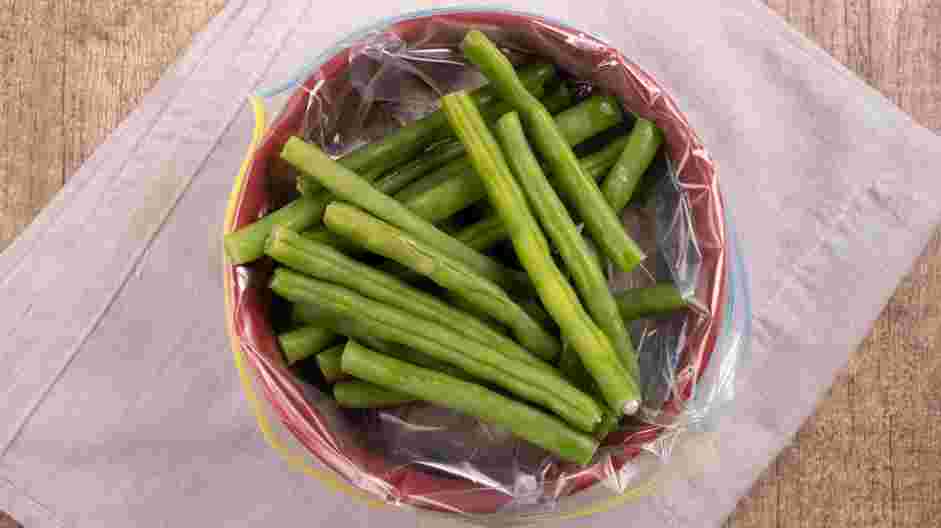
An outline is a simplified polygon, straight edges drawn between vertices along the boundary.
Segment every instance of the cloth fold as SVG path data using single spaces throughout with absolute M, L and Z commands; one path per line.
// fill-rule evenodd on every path
M 217 16 L 132 115 L 112 134 L 18 240 L 0 255 L 0 421 L 0 506 L 29 526 L 172 525 L 341 522 L 409 527 L 419 522 L 410 510 L 371 510 L 290 469 L 261 440 L 231 363 L 223 317 L 221 226 L 226 198 L 252 129 L 245 98 L 259 87 L 277 84 L 345 34 L 391 11 L 381 2 L 345 2 L 324 10 L 309 0 L 254 2 L 234 0 Z M 756 2 L 749 0 L 611 2 L 586 11 L 577 3 L 550 0 L 540 3 L 515 2 L 513 7 L 542 13 L 603 36 L 660 80 L 679 102 L 719 165 L 721 184 L 751 278 L 754 330 L 751 359 L 737 388 L 738 400 L 709 436 L 713 449 L 696 450 L 696 471 L 679 471 L 662 493 L 597 516 L 598 525 L 620 526 L 624 519 L 675 526 L 717 526 L 806 417 L 860 341 L 941 218 L 938 183 L 931 170 L 941 164 L 941 139 L 919 125 Z M 398 5 L 399 12 L 448 3 L 413 1 Z

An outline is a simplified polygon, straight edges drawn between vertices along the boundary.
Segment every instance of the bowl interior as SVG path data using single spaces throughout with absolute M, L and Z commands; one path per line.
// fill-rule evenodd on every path
M 505 11 L 449 10 L 397 19 L 374 28 L 407 44 L 403 50 L 451 48 L 470 26 L 483 29 L 506 48 L 549 59 L 571 75 L 616 96 L 627 111 L 655 122 L 665 134 L 665 156 L 670 160 L 673 177 L 669 183 L 682 198 L 681 208 L 689 221 L 687 239 L 665 249 L 660 256 L 668 270 L 682 268 L 691 251 L 696 253 L 698 270 L 688 286 L 699 307 L 673 324 L 681 343 L 673 363 L 673 385 L 658 406 L 655 419 L 609 436 L 603 460 L 584 468 L 558 463 L 539 463 L 539 492 L 549 501 L 580 491 L 618 470 L 655 438 L 682 412 L 709 360 L 722 326 L 727 292 L 725 223 L 714 164 L 674 101 L 651 76 L 601 40 L 561 24 L 532 15 Z M 233 299 L 231 319 L 235 342 L 259 377 L 267 400 L 283 423 L 310 452 L 343 477 L 391 500 L 446 511 L 490 513 L 515 504 L 516 491 L 460 477 L 456 472 L 431 469 L 431 464 L 405 464 L 376 450 L 356 429 L 369 424 L 370 416 L 351 417 L 340 414 L 323 394 L 302 383 L 284 363 L 270 322 L 273 299 L 266 287 L 272 266 L 267 260 L 244 266 L 230 266 L 226 272 L 226 287 Z M 310 122 L 342 111 L 339 95 L 353 88 L 349 75 L 371 34 L 368 30 L 332 52 L 294 93 L 263 139 L 237 192 L 233 229 L 247 224 L 291 197 L 282 190 L 293 188 L 290 172 L 277 157 L 288 137 L 310 129 Z M 310 105 L 312 93 L 331 104 Z M 343 145 L 327 143 L 326 147 L 336 149 Z

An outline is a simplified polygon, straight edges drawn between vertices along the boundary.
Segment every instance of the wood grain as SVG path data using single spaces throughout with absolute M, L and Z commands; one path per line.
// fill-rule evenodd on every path
M 0 78 L 0 113 L 3 118 L 3 147 L 0 151 L 0 250 L 25 227 L 67 179 L 135 106 L 177 56 L 185 49 L 193 35 L 225 4 L 223 0 L 0 0 L 0 44 L 3 72 Z
M 905 526 L 938 526 L 941 521 L 941 315 L 941 236 L 937 235 L 896 292 L 877 323 L 819 409 L 756 484 L 727 523 L 728 527 Z M 0 250 L 20 232 L 69 176 L 136 104 L 201 27 L 223 6 L 225 0 L 0 0 L 0 115 L 4 116 L 0 157 Z M 941 132 L 941 3 L 937 0 L 767 0 L 766 4 L 927 127 Z M 11 524 L 0 511 L 0 528 Z

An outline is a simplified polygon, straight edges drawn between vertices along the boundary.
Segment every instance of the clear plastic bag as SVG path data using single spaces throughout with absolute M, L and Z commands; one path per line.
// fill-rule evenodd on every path
M 415 404 L 385 411 L 353 412 L 341 410 L 320 388 L 303 382 L 284 364 L 269 321 L 271 297 L 266 288 L 271 266 L 267 261 L 225 270 L 233 347 L 267 439 L 298 464 L 359 496 L 364 492 L 386 504 L 416 506 L 425 510 L 458 514 L 476 522 L 505 525 L 590 513 L 650 490 L 680 435 L 709 429 L 710 421 L 734 398 L 733 384 L 748 341 L 750 313 L 743 265 L 719 189 L 715 165 L 671 97 L 650 76 L 600 39 L 556 22 L 512 11 L 442 10 L 390 19 L 353 35 L 303 69 L 297 79 L 262 93 L 263 104 L 278 114 L 263 136 L 260 129 L 233 192 L 227 229 L 234 230 L 291 198 L 295 174 L 276 158 L 287 137 L 300 134 L 337 156 L 433 109 L 438 97 L 457 88 L 480 85 L 484 80 L 465 63 L 457 45 L 469 27 L 485 30 L 518 63 L 549 60 L 579 82 L 584 93 L 599 90 L 616 95 L 627 112 L 652 120 L 665 132 L 664 152 L 651 170 L 660 174 L 644 209 L 628 208 L 624 223 L 649 254 L 643 271 L 611 276 L 615 289 L 672 280 L 693 307 L 668 318 L 637 321 L 632 329 L 640 357 L 644 404 L 637 416 L 609 435 L 590 466 L 581 467 L 565 463 L 495 427 L 435 406 Z M 339 480 L 310 466 L 313 460 L 338 475 Z M 267 125 L 261 103 L 255 103 L 261 126 Z

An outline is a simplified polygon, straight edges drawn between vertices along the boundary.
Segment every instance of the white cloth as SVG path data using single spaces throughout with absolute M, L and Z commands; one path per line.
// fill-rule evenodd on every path
M 231 1 L 136 110 L 93 155 L 25 233 L 0 255 L 0 442 L 0 507 L 28 526 L 136 526 L 363 525 L 380 522 L 390 528 L 417 524 L 412 511 L 368 509 L 292 470 L 264 444 L 239 387 L 224 328 L 220 235 L 225 202 L 253 127 L 244 100 L 261 83 L 274 84 L 343 35 L 378 17 L 442 3 L 345 1 L 322 7 L 310 0 Z M 669 492 L 597 516 L 595 526 L 623 526 L 626 518 L 640 526 L 716 526 L 803 421 L 861 339 L 941 217 L 940 185 L 934 173 L 941 162 L 941 142 L 753 0 L 570 3 L 547 0 L 514 3 L 602 35 L 658 78 L 677 99 L 717 161 L 724 194 L 741 239 L 750 278 L 754 312 L 752 352 L 735 411 L 720 421 L 717 455 L 701 473 L 672 483 Z

